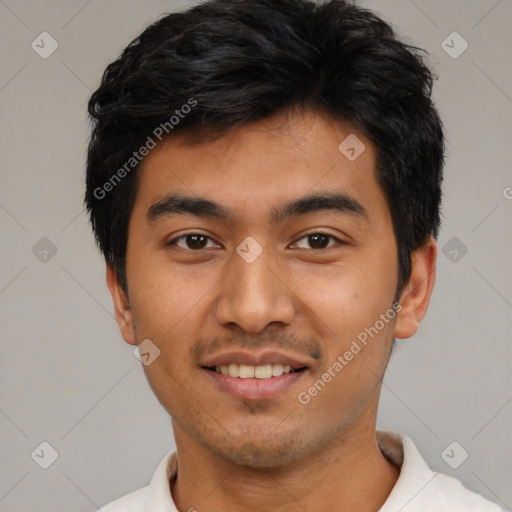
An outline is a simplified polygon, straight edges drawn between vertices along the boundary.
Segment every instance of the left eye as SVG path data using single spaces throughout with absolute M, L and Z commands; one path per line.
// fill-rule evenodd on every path
M 314 233 L 310 233 L 301 238 L 298 242 L 305 240 L 309 243 L 313 245 L 312 249 L 316 250 L 320 250 L 325 249 L 333 245 L 325 245 L 330 239 L 342 244 L 343 242 L 337 238 L 331 235 L 325 233 L 319 232 Z M 315 245 L 318 246 L 320 247 L 315 247 Z
M 206 249 L 207 242 L 208 240 L 213 241 L 210 237 L 199 233 L 188 233 L 190 234 L 185 234 L 170 241 L 167 245 L 176 245 L 185 249 L 198 250 Z M 304 240 L 314 247 L 298 247 L 301 248 L 310 248 L 314 250 L 320 250 L 328 248 L 334 244 L 326 245 L 331 241 L 337 242 L 342 244 L 342 241 L 332 235 L 320 232 L 314 232 L 306 235 L 299 239 L 296 244 L 303 240 Z M 177 242 L 184 241 L 185 247 Z

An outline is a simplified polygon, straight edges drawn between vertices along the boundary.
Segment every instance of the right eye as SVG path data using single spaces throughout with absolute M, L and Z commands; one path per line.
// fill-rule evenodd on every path
M 172 246 L 174 245 L 186 250 L 190 250 L 194 252 L 198 252 L 206 249 L 205 245 L 208 240 L 214 241 L 206 235 L 199 233 L 189 233 L 183 234 L 173 239 L 166 243 L 167 246 Z M 184 245 L 180 245 L 178 242 L 183 240 Z

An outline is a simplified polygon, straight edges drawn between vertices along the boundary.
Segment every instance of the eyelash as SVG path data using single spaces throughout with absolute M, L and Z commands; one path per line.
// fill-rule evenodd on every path
M 304 239 L 314 235 L 322 235 L 326 236 L 330 239 L 334 240 L 342 245 L 347 245 L 346 243 L 333 235 L 322 231 L 313 231 L 305 234 L 294 243 L 295 244 Z M 175 245 L 175 242 L 179 240 L 184 239 L 189 236 L 198 235 L 206 238 L 210 240 L 214 240 L 208 236 L 198 232 L 190 232 L 181 235 L 173 239 L 166 243 L 167 246 Z M 199 253 L 206 250 L 206 248 L 194 250 L 195 249 L 181 248 L 187 251 Z M 324 251 L 332 247 L 332 245 L 321 249 L 308 249 L 311 251 Z

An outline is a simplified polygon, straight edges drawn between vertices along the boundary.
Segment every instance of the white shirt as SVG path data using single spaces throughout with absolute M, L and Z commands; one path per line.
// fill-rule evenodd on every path
M 487 500 L 482 496 L 467 489 L 455 478 L 430 470 L 428 466 L 409 437 L 394 432 L 377 430 L 377 438 L 380 450 L 392 463 L 401 468 L 399 477 L 387 500 L 377 512 L 505 512 L 499 506 Z M 167 453 L 156 470 L 150 484 L 113 501 L 101 508 L 102 512 L 178 512 L 170 491 L 170 481 L 177 471 L 176 449 Z

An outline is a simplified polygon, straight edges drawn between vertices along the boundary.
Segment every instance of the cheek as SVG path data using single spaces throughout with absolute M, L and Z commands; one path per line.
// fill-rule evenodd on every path
M 378 258 L 370 251 L 360 251 L 342 263 L 328 266 L 313 266 L 306 271 L 302 270 L 294 276 L 290 275 L 291 288 L 303 304 L 313 312 L 324 324 L 324 329 L 329 337 L 334 336 L 342 341 L 351 336 L 357 335 L 360 330 L 372 324 L 391 306 L 396 284 L 396 275 L 392 259 L 388 257 Z
M 191 266 L 176 265 L 165 259 L 165 255 L 146 254 L 142 251 L 138 253 L 134 250 L 127 264 L 130 272 L 129 277 L 129 289 L 132 308 L 135 317 L 139 335 L 149 337 L 153 336 L 159 338 L 169 335 L 182 324 L 186 324 L 197 312 L 202 299 L 208 291 L 214 286 L 215 280 L 211 272 L 203 272 L 199 278 L 197 271 Z

